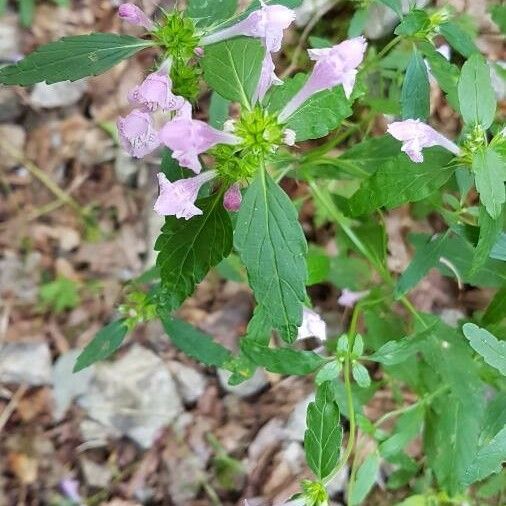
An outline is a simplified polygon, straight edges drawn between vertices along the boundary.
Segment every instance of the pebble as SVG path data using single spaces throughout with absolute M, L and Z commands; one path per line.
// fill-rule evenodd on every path
M 301 442 L 304 440 L 304 435 L 306 428 L 306 413 L 309 403 L 314 401 L 315 395 L 312 393 L 296 405 L 285 426 L 285 434 L 288 439 Z
M 7 343 L 0 345 L 0 383 L 25 384 L 31 386 L 37 386 L 46 385 L 51 383 L 51 356 L 48 344 L 44 342 L 31 342 L 26 341 Z
M 52 84 L 38 83 L 34 86 L 30 96 L 30 102 L 35 107 L 51 109 L 52 108 L 67 107 L 76 104 L 83 96 L 87 88 L 87 79 L 82 79 L 74 82 L 66 81 Z
M 206 377 L 195 369 L 175 361 L 171 361 L 169 364 L 169 368 L 176 382 L 180 394 L 185 404 L 194 404 L 201 396 L 204 392 L 207 385 Z
M 269 385 L 268 379 L 266 373 L 261 369 L 257 369 L 253 376 L 249 379 L 238 385 L 232 386 L 227 383 L 231 375 L 232 374 L 228 371 L 219 368 L 218 373 L 220 384 L 225 391 L 241 398 L 245 398 L 250 397 L 262 391 L 265 387 Z

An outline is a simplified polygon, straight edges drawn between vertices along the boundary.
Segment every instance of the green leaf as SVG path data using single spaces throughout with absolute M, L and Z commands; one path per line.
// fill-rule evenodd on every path
M 204 79 L 211 88 L 226 99 L 239 102 L 246 107 L 250 107 L 250 102 L 259 81 L 261 67 L 265 52 L 264 48 L 259 40 L 248 37 L 240 37 L 207 46 L 201 64 L 204 71 Z
M 311 286 L 322 282 L 326 280 L 330 271 L 330 259 L 323 249 L 315 246 L 310 246 L 307 257 L 307 263 L 308 275 L 307 286 Z
M 304 443 L 306 459 L 310 468 L 319 479 L 323 480 L 332 474 L 338 462 L 342 440 L 342 428 L 340 424 L 340 416 L 339 409 L 334 399 L 334 393 L 330 382 L 326 382 L 317 388 L 315 401 L 308 405 L 306 422 L 307 428 L 304 438 Z
M 472 167 L 475 177 L 476 188 L 480 196 L 480 200 L 491 217 L 496 220 L 501 216 L 503 204 L 506 202 L 506 194 L 504 182 L 506 181 L 506 174 L 504 170 L 504 160 L 494 149 L 489 146 L 474 154 Z
M 183 321 L 170 317 L 163 317 L 162 322 L 163 326 L 171 341 L 178 349 L 190 357 L 206 365 L 211 366 L 221 367 L 225 365 L 227 361 L 231 359 L 231 355 L 230 351 L 220 344 L 214 341 L 212 337 L 205 334 L 191 325 Z
M 33 21 L 35 6 L 35 0 L 18 0 L 19 10 L 19 15 L 21 24 L 25 27 L 30 27 Z
M 39 297 L 43 306 L 52 309 L 54 312 L 59 313 L 68 309 L 72 309 L 78 306 L 80 301 L 78 286 L 76 282 L 70 279 L 62 277 L 60 277 L 55 280 L 41 286 L 39 292 Z
M 375 452 L 375 453 L 368 455 L 358 470 L 350 499 L 348 503 L 352 506 L 357 506 L 361 504 L 369 493 L 374 485 L 378 476 L 380 463 L 380 456 Z
M 235 14 L 237 7 L 237 0 L 212 0 L 211 2 L 208 0 L 189 0 L 186 12 L 187 16 L 191 17 L 196 21 L 196 25 L 200 28 L 206 27 L 218 22 L 226 20 Z
M 234 244 L 248 272 L 249 280 L 257 302 L 271 323 L 273 328 L 279 331 L 284 340 L 290 342 L 294 340 L 302 321 L 302 309 L 306 294 L 305 287 L 307 276 L 305 258 L 307 246 L 303 232 L 298 220 L 297 212 L 289 198 L 262 168 L 246 193 L 238 215 L 234 236 Z
M 315 383 L 319 386 L 328 381 L 332 381 L 338 378 L 342 367 L 342 363 L 336 360 L 332 360 L 332 361 L 325 364 L 318 372 L 315 378 Z
M 366 358 L 370 360 L 378 362 L 388 366 L 398 364 L 403 362 L 416 353 L 422 348 L 427 337 L 431 335 L 434 326 L 429 326 L 429 328 L 406 337 L 396 340 L 389 341 L 382 346 L 372 355 Z
M 446 93 L 448 101 L 453 108 L 457 111 L 460 111 L 458 95 L 458 83 L 460 76 L 460 71 L 458 67 L 450 62 L 441 54 L 437 51 L 432 44 L 424 42 L 419 44 L 419 47 L 428 61 L 432 75 L 434 76 L 442 90 Z
M 486 363 L 500 371 L 506 377 L 506 341 L 500 341 L 493 335 L 485 329 L 478 326 L 472 323 L 468 323 L 463 326 L 463 333 L 469 341 L 472 348 L 484 359 Z
M 383 4 L 390 8 L 391 9 L 397 14 L 399 18 L 403 18 L 402 5 L 400 0 L 377 0 L 378 2 Z
M 506 5 L 495 5 L 491 7 L 490 11 L 494 22 L 499 28 L 503 34 L 506 33 Z
M 203 211 L 203 215 L 195 216 L 189 220 L 181 220 L 174 217 L 167 217 L 161 233 L 155 245 L 155 249 L 160 252 L 156 261 L 160 271 L 162 287 L 162 303 L 168 310 L 177 308 L 194 290 L 196 285 L 202 281 L 212 267 L 218 264 L 231 253 L 232 245 L 232 227 L 229 215 L 223 207 L 221 195 L 215 195 L 197 201 L 197 206 Z
M 422 278 L 426 276 L 430 269 L 436 266 L 441 256 L 448 238 L 448 234 L 433 236 L 424 246 L 417 249 L 414 257 L 406 270 L 401 276 L 397 282 L 395 290 L 395 295 L 397 300 L 407 293 L 419 283 Z
M 325 136 L 340 125 L 343 120 L 352 114 L 350 103 L 345 94 L 341 85 L 329 90 L 321 91 L 310 98 L 288 118 L 285 124 L 287 128 L 292 129 L 296 134 L 296 140 L 300 142 L 309 139 L 317 139 Z M 293 78 L 287 79 L 283 85 L 274 87 L 269 99 L 268 110 L 273 113 L 281 111 L 303 86 L 308 78 L 307 74 L 298 74 Z
M 425 29 L 430 21 L 427 12 L 424 10 L 417 9 L 413 9 L 405 16 L 401 22 L 397 27 L 394 32 L 397 35 L 408 37 L 414 36 Z
M 362 34 L 368 19 L 369 9 L 363 8 L 355 11 L 350 21 L 347 34 L 349 38 L 353 38 L 358 36 Z M 315 45 L 311 42 L 317 37 L 310 37 L 311 48 L 331 47 L 331 44 L 321 45 Z
M 119 320 L 110 323 L 99 331 L 78 357 L 74 367 L 73 372 L 78 372 L 94 363 L 105 359 L 114 353 L 121 345 L 128 331 L 123 320 Z
M 0 69 L 0 83 L 8 85 L 17 85 L 28 86 L 44 81 L 49 84 L 67 80 L 74 81 L 84 77 L 101 74 L 123 60 L 130 57 L 144 48 L 152 46 L 152 42 L 139 39 L 131 36 L 108 33 L 93 33 L 88 35 L 65 37 L 59 40 L 40 47 L 16 64 L 7 66 Z
M 319 355 L 310 351 L 303 351 L 290 348 L 270 348 L 257 343 L 251 340 L 246 339 L 241 341 L 241 349 L 248 358 L 258 365 L 273 373 L 287 375 L 305 376 L 314 372 L 325 364 L 325 360 Z
M 506 426 L 489 442 L 480 449 L 472 463 L 470 464 L 465 473 L 465 483 L 469 485 L 485 478 L 492 474 L 499 473 L 503 468 L 502 464 L 506 461 Z
M 506 262 L 506 232 L 502 232 L 499 236 L 490 253 L 490 258 L 501 261 Z
M 430 86 L 427 68 L 424 59 L 420 53 L 415 49 L 412 54 L 409 62 L 403 84 L 401 100 L 403 120 L 408 118 L 426 120 L 430 113 Z
M 491 218 L 486 209 L 480 205 L 479 222 L 480 225 L 478 242 L 476 247 L 470 272 L 471 276 L 480 270 L 485 264 L 503 229 L 503 217 L 502 215 L 495 219 Z
M 371 384 L 371 379 L 368 371 L 360 362 L 355 362 L 352 366 L 352 374 L 353 378 L 356 382 L 361 388 L 368 388 Z
M 458 85 L 458 93 L 461 113 L 466 124 L 471 126 L 477 124 L 487 129 L 492 125 L 495 115 L 497 105 L 495 93 L 491 81 L 490 68 L 484 58 L 479 54 L 475 54 L 469 58 L 462 68 L 461 76 Z
M 470 58 L 474 54 L 479 52 L 470 35 L 466 32 L 456 23 L 450 21 L 440 25 L 439 30 L 442 36 L 446 39 L 450 46 L 466 58 Z
M 404 154 L 399 152 L 398 157 L 386 159 L 383 163 L 377 164 L 377 170 L 371 177 L 363 182 L 358 191 L 350 198 L 350 207 L 353 215 L 357 216 L 369 213 L 381 207 L 392 208 L 396 207 L 407 202 L 415 202 L 423 199 L 430 195 L 446 183 L 455 169 L 446 165 L 452 157 L 447 152 L 439 148 L 431 148 L 424 151 L 424 163 L 414 163 Z
M 211 96 L 210 104 L 209 109 L 209 124 L 215 128 L 222 130 L 225 122 L 228 120 L 229 116 L 230 101 L 223 98 L 217 92 L 213 92 Z
M 505 286 L 499 290 L 494 297 L 487 308 L 485 314 L 483 315 L 482 322 L 483 325 L 488 325 L 496 323 L 500 323 L 502 320 L 506 318 L 506 286 Z

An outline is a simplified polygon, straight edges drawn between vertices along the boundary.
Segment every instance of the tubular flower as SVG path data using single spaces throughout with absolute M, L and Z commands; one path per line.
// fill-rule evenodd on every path
M 118 118 L 117 125 L 121 144 L 130 155 L 136 158 L 141 158 L 153 152 L 160 144 L 157 133 L 154 127 L 152 117 L 147 113 L 142 111 L 134 110 L 125 117 Z
M 308 51 L 310 58 L 316 62 L 312 73 L 303 87 L 292 99 L 281 112 L 279 116 L 280 121 L 285 121 L 304 103 L 312 96 L 321 91 L 329 89 L 341 84 L 343 87 L 346 95 L 349 99 L 354 87 L 357 73 L 357 67 L 362 63 L 367 45 L 365 38 L 361 36 L 343 42 L 331 48 L 313 49 Z
M 159 196 L 154 206 L 155 212 L 161 216 L 174 216 L 179 219 L 182 218 L 188 220 L 194 216 L 203 214 L 202 210 L 195 206 L 199 191 L 202 186 L 216 177 L 216 171 L 211 170 L 194 177 L 171 182 L 167 178 L 164 173 L 158 173 L 158 177 L 160 189 Z
M 301 325 L 298 330 L 297 340 L 304 339 L 310 337 L 316 337 L 322 340 L 326 340 L 326 324 L 319 314 L 312 310 L 307 308 L 303 308 L 303 320 Z
M 257 88 L 253 97 L 253 102 L 262 101 L 269 89 L 274 85 L 280 85 L 284 82 L 276 76 L 275 71 L 275 66 L 270 52 L 266 52 L 262 65 L 259 82 Z
M 420 163 L 424 161 L 422 150 L 429 147 L 440 146 L 444 148 L 458 156 L 461 152 L 458 146 L 428 125 L 418 120 L 409 119 L 404 121 L 391 123 L 387 129 L 388 133 L 403 143 L 401 150 L 406 153 L 413 162 Z
M 202 40 L 202 45 L 207 45 L 211 44 L 242 35 L 259 38 L 263 39 L 264 44 L 268 52 L 276 52 L 280 50 L 284 31 L 295 19 L 295 13 L 293 10 L 281 5 L 267 5 L 264 1 L 260 0 L 261 4 L 261 8 L 253 12 L 243 20 L 234 25 L 212 34 L 205 36 Z
M 126 3 L 119 6 L 118 13 L 120 18 L 125 21 L 131 24 L 144 27 L 145 29 L 149 31 L 153 30 L 155 26 L 152 20 L 149 19 L 146 15 L 140 8 L 135 5 L 131 3 Z
M 178 111 L 174 119 L 164 125 L 159 133 L 159 140 L 173 151 L 172 156 L 178 161 L 181 166 L 192 170 L 197 174 L 201 173 L 202 166 L 199 159 L 199 155 L 205 152 L 212 147 L 219 144 L 237 144 L 241 142 L 240 138 L 232 134 L 215 129 L 202 121 L 192 119 L 191 105 L 186 101 L 183 106 Z
M 229 189 L 225 192 L 224 197 L 223 204 L 226 210 L 233 212 L 238 212 L 240 208 L 242 201 L 242 196 L 239 184 L 235 183 L 229 187 Z
M 168 65 L 164 65 L 157 71 L 147 76 L 143 83 L 136 87 L 130 92 L 129 97 L 130 102 L 141 107 L 150 112 L 154 112 L 160 109 L 167 111 L 173 111 L 177 110 L 183 106 L 185 101 L 183 97 L 177 96 L 172 93 L 172 82 L 168 74 Z

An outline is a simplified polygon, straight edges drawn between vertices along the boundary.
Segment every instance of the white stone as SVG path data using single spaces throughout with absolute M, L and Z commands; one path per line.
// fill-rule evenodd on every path
M 120 359 L 114 363 L 103 363 L 96 366 L 96 373 L 86 394 L 79 399 L 79 403 L 87 412 L 88 416 L 103 425 L 105 429 L 116 431 L 132 439 L 144 448 L 150 448 L 164 426 L 169 425 L 184 410 L 174 381 L 169 371 L 161 359 L 149 350 L 136 344 Z
M 82 79 L 74 82 L 66 81 L 52 84 L 40 83 L 36 84 L 30 96 L 30 101 L 34 107 L 49 108 L 67 107 L 75 104 L 81 99 L 85 92 L 87 87 L 87 79 Z
M 309 403 L 314 401 L 315 397 L 314 393 L 312 393 L 296 405 L 285 426 L 285 434 L 288 439 L 302 442 L 304 439 L 304 435 L 306 428 L 306 413 Z
M 219 381 L 224 390 L 241 398 L 246 398 L 257 394 L 269 384 L 267 376 L 263 369 L 257 369 L 253 376 L 249 379 L 238 385 L 234 386 L 229 385 L 228 381 L 231 375 L 230 371 L 219 369 L 218 372 Z
M 51 356 L 48 344 L 44 342 L 14 342 L 0 345 L 0 383 L 5 383 L 24 384 L 32 386 L 37 386 L 46 385 L 51 383 Z
M 207 384 L 206 378 L 199 372 L 193 368 L 182 364 L 176 361 L 169 362 L 169 368 L 175 380 L 182 398 L 185 403 L 192 404 L 198 400 L 204 392 Z

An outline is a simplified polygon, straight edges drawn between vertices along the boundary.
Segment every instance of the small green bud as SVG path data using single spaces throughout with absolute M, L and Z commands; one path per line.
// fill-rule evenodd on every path
M 135 290 L 127 295 L 125 303 L 119 306 L 118 311 L 125 319 L 125 325 L 129 330 L 133 330 L 138 325 L 153 319 L 157 316 L 157 311 L 156 306 L 146 293 L 139 290 Z
M 190 65 L 181 60 L 177 60 L 172 64 L 170 75 L 173 84 L 172 87 L 172 92 L 176 95 L 181 96 L 194 103 L 198 99 L 200 91 L 199 84 L 200 70 L 196 67 Z
M 195 51 L 199 44 L 200 39 L 196 34 L 195 24 L 192 19 L 185 17 L 183 12 L 175 10 L 169 13 L 162 24 L 154 33 L 154 37 L 167 52 L 167 56 L 171 56 L 175 60 L 181 60 L 186 61 L 190 59 L 195 55 Z
M 327 506 L 328 504 L 329 497 L 324 485 L 320 482 L 315 482 L 307 480 L 302 483 L 303 494 L 306 501 L 306 506 Z

